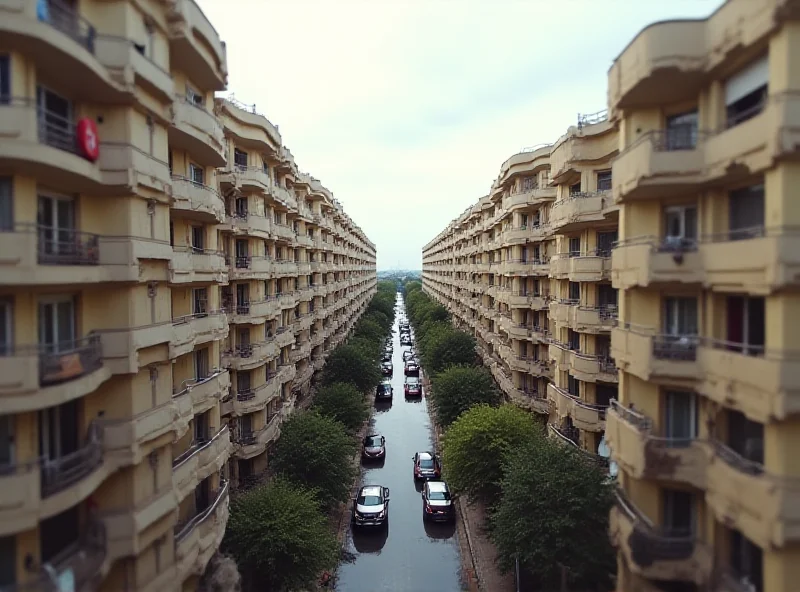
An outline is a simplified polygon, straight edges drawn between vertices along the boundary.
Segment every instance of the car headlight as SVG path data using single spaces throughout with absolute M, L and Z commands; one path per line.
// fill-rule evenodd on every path
M 382 510 L 382 511 L 378 513 L 377 517 L 380 518 L 384 518 L 386 514 L 386 510 Z

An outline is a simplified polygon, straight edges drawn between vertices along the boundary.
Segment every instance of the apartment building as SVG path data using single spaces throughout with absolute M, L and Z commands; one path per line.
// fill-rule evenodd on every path
M 594 461 L 606 465 L 608 454 L 604 450 L 605 415 L 611 400 L 617 397 L 617 372 L 610 353 L 611 329 L 617 318 L 616 290 L 611 285 L 611 249 L 617 238 L 618 210 L 611 193 L 611 163 L 617 152 L 617 128 L 605 111 L 581 117 L 557 142 L 524 149 L 504 162 L 490 192 L 449 225 L 423 251 L 423 288 L 450 309 L 456 321 L 476 335 L 479 352 L 508 399 L 534 412 L 547 426 L 552 437 L 581 450 Z
M 612 166 L 613 201 L 621 207 L 619 245 L 612 254 L 612 282 L 620 290 L 618 326 L 612 330 L 611 352 L 619 367 L 619 397 L 608 416 L 607 436 L 620 467 L 618 504 L 611 516 L 612 533 L 619 550 L 619 590 L 797 590 L 800 573 L 800 465 L 793 451 L 800 434 L 798 408 L 791 398 L 800 388 L 798 321 L 800 311 L 797 189 L 800 112 L 800 26 L 797 2 L 778 0 L 729 0 L 706 20 L 658 22 L 640 32 L 615 61 L 608 76 L 610 118 L 619 125 L 619 154 Z
M 725 590 L 735 592 L 796 590 L 800 571 L 800 465 L 791 451 L 800 433 L 798 409 L 790 397 L 800 388 L 800 348 L 793 318 L 799 317 L 797 209 L 791 200 L 800 171 L 797 162 L 800 72 L 794 65 L 800 55 L 800 6 L 792 0 L 729 0 L 706 20 L 658 22 L 644 29 L 615 60 L 608 77 L 609 112 L 583 119 L 553 146 L 537 149 L 547 156 L 549 186 L 557 189 L 532 220 L 496 208 L 497 192 L 514 193 L 513 167 L 524 161 L 527 173 L 535 172 L 533 153 L 524 151 L 505 163 L 491 193 L 463 214 L 423 249 L 423 288 L 450 308 L 458 322 L 475 329 L 481 353 L 507 396 L 548 418 L 551 434 L 602 457 L 611 450 L 618 485 L 617 502 L 611 514 L 611 538 L 618 550 L 618 591 L 624 592 Z M 503 272 L 526 260 L 524 248 L 510 245 L 520 230 L 542 272 L 529 274 L 533 294 Z M 513 367 L 522 360 L 538 359 L 548 347 L 548 374 Z M 524 351 L 513 335 L 524 327 L 540 340 Z M 537 199 L 536 179 L 527 182 L 531 203 Z M 541 280 L 549 263 L 548 284 Z M 502 299 L 509 298 L 510 317 Z
M 215 101 L 214 92 L 226 88 L 226 46 L 193 0 L 156 3 L 121 0 L 13 0 L 0 5 L 0 347 L 0 589 L 67 589 L 120 591 L 193 590 L 225 532 L 229 492 L 243 470 L 229 459 L 253 458 L 251 436 L 278 405 L 267 392 L 237 408 L 250 363 L 253 390 L 267 380 L 269 368 L 280 391 L 280 418 L 290 412 L 330 347 L 342 339 L 375 289 L 374 247 L 321 184 L 298 171 L 290 154 L 265 118 Z M 267 157 L 271 172 L 266 186 L 248 186 L 235 166 L 237 144 Z M 241 196 L 278 213 L 290 234 L 272 224 L 250 231 L 235 210 Z M 275 253 L 279 243 L 285 258 L 248 276 L 250 254 Z M 315 228 L 329 240 L 317 248 L 309 233 Z M 254 347 L 248 359 L 243 334 L 248 327 Z M 240 262 L 238 239 L 253 245 Z M 329 262 L 311 274 L 321 257 Z M 256 310 L 260 298 L 267 311 Z

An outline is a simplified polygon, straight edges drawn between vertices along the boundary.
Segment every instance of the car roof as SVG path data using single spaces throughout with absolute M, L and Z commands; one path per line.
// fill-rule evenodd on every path
M 414 381 L 419 382 L 419 377 L 415 376 L 410 376 L 406 377 L 406 382 L 409 382 Z
M 428 483 L 429 491 L 434 492 L 447 492 L 448 488 L 446 483 L 442 481 L 429 481 Z
M 360 494 L 364 496 L 372 495 L 377 496 L 382 496 L 382 487 L 375 485 L 370 485 L 362 487 Z
M 429 452 L 425 451 L 423 452 L 419 452 L 417 453 L 419 460 L 425 460 L 432 459 L 433 455 Z
M 372 433 L 374 434 L 367 434 L 369 435 L 365 436 L 365 439 L 375 437 L 382 437 L 382 435 L 377 433 Z

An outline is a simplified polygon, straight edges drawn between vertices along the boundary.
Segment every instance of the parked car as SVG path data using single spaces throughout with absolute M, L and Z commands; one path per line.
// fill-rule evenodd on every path
M 411 359 L 406 362 L 404 370 L 404 374 L 407 376 L 419 376 L 420 368 L 419 364 L 415 360 Z
M 393 372 L 393 365 L 391 361 L 383 361 L 381 365 L 381 371 L 383 376 L 392 376 Z
M 410 337 L 401 337 L 400 342 L 401 346 L 409 346 L 409 347 L 413 345 L 413 343 Z
M 376 399 L 393 399 L 393 390 L 390 381 L 386 380 L 380 384 L 376 388 Z
M 438 479 L 441 475 L 441 468 L 438 456 L 430 452 L 425 451 L 423 452 L 418 452 L 412 457 L 414 462 L 413 470 L 414 480 L 426 479 Z
M 422 396 L 422 387 L 421 382 L 418 376 L 409 376 L 405 378 L 404 390 L 405 396 L 408 397 L 414 396 L 417 397 Z
M 415 354 L 413 350 L 405 350 L 402 355 L 404 363 L 405 362 L 416 359 L 415 358 Z
M 362 527 L 371 526 L 383 526 L 388 524 L 388 506 L 390 499 L 390 489 L 376 485 L 368 485 L 360 488 L 358 494 L 353 501 L 352 521 L 354 526 Z
M 382 459 L 385 455 L 385 437 L 378 434 L 372 434 L 364 437 L 362 444 L 362 457 L 365 459 Z
M 389 351 L 385 351 L 382 355 L 381 361 L 384 362 L 391 362 L 392 360 L 393 352 Z
M 455 508 L 449 488 L 444 481 L 429 481 L 425 483 L 422 491 L 423 509 L 423 520 L 434 521 L 450 521 L 455 519 Z

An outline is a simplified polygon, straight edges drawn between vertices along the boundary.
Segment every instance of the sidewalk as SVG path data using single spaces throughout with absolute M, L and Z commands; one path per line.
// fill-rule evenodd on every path
M 496 564 L 497 552 L 493 544 L 485 533 L 483 527 L 486 517 L 485 509 L 479 504 L 470 504 L 460 497 L 457 501 L 458 510 L 461 520 L 457 521 L 457 526 L 464 579 L 467 589 L 471 592 L 515 592 L 514 576 L 510 573 L 502 574 Z M 441 454 L 441 447 L 440 442 L 442 433 L 439 427 L 433 424 L 433 417 L 431 417 L 433 434 L 436 442 L 437 452 Z M 426 393 L 430 393 L 430 381 L 424 376 L 423 381 L 423 387 Z

